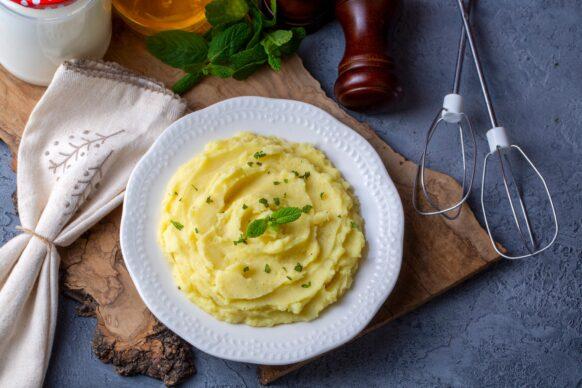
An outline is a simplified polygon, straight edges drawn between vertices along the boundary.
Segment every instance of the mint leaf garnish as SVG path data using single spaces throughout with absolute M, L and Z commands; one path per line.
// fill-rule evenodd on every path
M 270 221 L 275 224 L 279 225 L 286 224 L 292 222 L 296 220 L 300 217 L 302 213 L 301 209 L 294 207 L 285 207 L 287 208 L 282 208 L 272 213 L 270 217 Z
M 245 233 L 245 236 L 248 237 L 253 238 L 261 236 L 266 231 L 268 224 L 268 220 L 263 218 L 262 219 L 258 219 L 253 221 L 249 224 Z

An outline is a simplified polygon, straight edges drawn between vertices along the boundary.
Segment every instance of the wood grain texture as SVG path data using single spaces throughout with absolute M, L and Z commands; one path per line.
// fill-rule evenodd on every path
M 410 205 L 411 186 L 416 166 L 391 149 L 369 126 L 352 118 L 323 92 L 319 84 L 304 68 L 299 57 L 293 56 L 286 61 L 280 74 L 264 69 L 243 82 L 229 79 L 206 79 L 185 96 L 191 109 L 196 110 L 231 97 L 249 95 L 294 99 L 308 102 L 325 110 L 366 138 L 379 153 L 402 198 L 405 211 L 405 241 L 403 265 L 396 288 L 376 317 L 361 335 L 376 329 L 419 306 L 485 268 L 498 258 L 489 243 L 488 237 L 466 205 L 460 218 L 451 223 L 437 217 L 429 218 L 418 216 Z M 158 322 L 141 301 L 123 263 L 119 249 L 118 234 L 121 210 L 117 210 L 107 217 L 69 248 L 62 250 L 62 268 L 64 289 L 82 301 L 80 313 L 97 317 L 97 326 L 93 342 L 95 352 L 102 361 L 114 363 L 119 373 L 126 374 L 142 373 L 161 379 L 168 384 L 175 384 L 195 372 L 189 346 Z M 0 69 L 0 136 L 15 153 L 28 115 L 44 89 L 24 84 Z M 111 47 L 106 58 L 170 85 L 181 77 L 181 72 L 163 65 L 146 52 L 143 39 L 117 22 Z M 438 188 L 438 199 L 445 201 L 459 194 L 459 187 L 450 177 L 430 170 L 428 174 L 428 183 Z M 260 382 L 267 384 L 303 365 L 307 362 L 287 366 L 259 366 L 258 370 Z

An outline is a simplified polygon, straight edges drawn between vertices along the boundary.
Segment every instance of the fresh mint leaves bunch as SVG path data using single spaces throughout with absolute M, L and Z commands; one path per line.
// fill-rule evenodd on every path
M 275 28 L 276 16 L 270 19 L 264 16 L 254 0 L 214 0 L 205 7 L 206 20 L 213 26 L 204 36 L 195 33 L 177 30 L 164 31 L 147 38 L 147 48 L 156 57 L 170 66 L 184 70 L 187 74 L 172 87 L 175 93 L 181 94 L 189 90 L 207 75 L 225 78 L 232 77 L 238 80 L 244 80 L 266 63 L 275 71 L 280 71 L 282 56 L 294 53 L 306 34 L 304 28 L 295 28 L 288 30 Z M 271 8 L 276 15 L 276 0 L 271 0 Z

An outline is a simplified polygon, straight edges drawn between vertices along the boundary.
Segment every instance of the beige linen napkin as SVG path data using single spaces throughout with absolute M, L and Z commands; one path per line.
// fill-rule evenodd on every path
M 133 167 L 161 132 L 184 113 L 185 105 L 179 98 L 158 83 L 136 75 L 116 64 L 81 60 L 67 62 L 59 68 L 52 82 L 30 116 L 19 148 L 17 178 L 18 209 L 23 232 L 0 249 L 0 387 L 38 387 L 42 385 L 50 355 L 57 315 L 59 255 L 55 246 L 67 246 L 74 242 L 79 236 L 122 202 L 125 187 Z

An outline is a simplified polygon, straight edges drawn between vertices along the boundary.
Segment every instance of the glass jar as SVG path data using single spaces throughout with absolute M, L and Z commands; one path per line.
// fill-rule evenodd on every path
M 76 0 L 64 2 L 57 7 L 27 7 L 10 0 L 0 0 L 0 64 L 15 76 L 29 83 L 45 86 L 49 84 L 58 66 L 67 59 L 80 58 L 99 59 L 103 57 L 109 45 L 111 37 L 111 0 Z
M 148 35 L 165 30 L 181 30 L 192 31 L 200 34 L 206 32 L 210 27 L 205 18 L 205 6 L 212 0 L 112 0 L 116 10 L 129 25 L 131 27 L 140 33 Z

